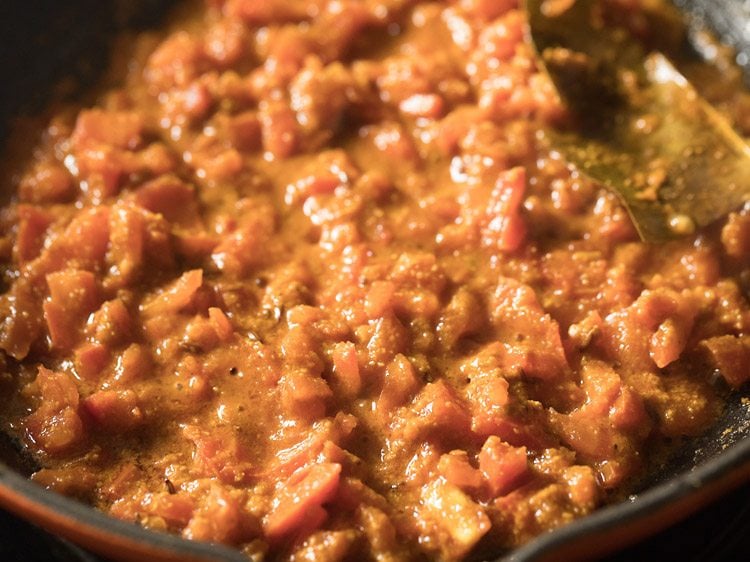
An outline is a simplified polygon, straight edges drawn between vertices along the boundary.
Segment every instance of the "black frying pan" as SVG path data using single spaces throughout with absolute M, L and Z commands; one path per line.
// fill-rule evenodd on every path
M 517 562 L 590 558 L 601 556 L 639 540 L 679 520 L 750 479 L 750 393 L 746 390 L 731 401 L 719 423 L 706 436 L 682 443 L 673 459 L 643 484 L 643 491 L 625 502 L 602 509 L 595 514 L 539 538 L 501 560 Z M 0 4 L 0 138 L 4 139 L 12 116 L 39 111 L 55 90 L 54 85 L 71 76 L 81 88 L 69 87 L 61 94 L 75 96 L 92 83 L 107 65 L 110 50 L 107 37 L 121 28 L 146 28 L 160 23 L 172 0 L 79 0 L 71 3 L 48 0 L 6 0 Z M 23 477 L 25 461 L 11 442 L 0 442 L 0 506 L 105 556 L 125 560 L 204 561 L 246 561 L 240 553 L 221 547 L 185 541 L 177 537 L 147 531 L 135 525 L 117 521 L 75 501 L 44 490 Z M 695 17 L 696 25 L 708 25 L 725 41 L 738 48 L 738 62 L 750 71 L 750 34 L 744 31 L 750 23 L 750 4 L 741 0 L 674 0 L 677 5 Z

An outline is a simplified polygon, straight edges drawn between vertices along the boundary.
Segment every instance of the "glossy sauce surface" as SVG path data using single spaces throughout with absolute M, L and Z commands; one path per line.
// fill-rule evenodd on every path
M 750 311 L 745 294 L 750 256 L 750 214 L 742 209 L 706 231 L 663 245 L 642 244 L 615 196 L 583 179 L 548 148 L 543 131 L 566 120 L 566 113 L 523 38 L 524 19 L 514 0 L 463 0 L 459 2 L 226 0 L 191 7 L 161 36 L 142 36 L 132 45 L 121 86 L 105 93 L 94 107 L 61 110 L 51 117 L 13 183 L 13 199 L 0 214 L 3 291 L 0 301 L 4 429 L 21 437 L 43 467 L 32 476 L 43 486 L 83 499 L 111 515 L 193 539 L 230 544 L 257 560 L 448 560 L 497 555 L 628 493 L 667 442 L 703 432 L 721 410 L 721 394 L 750 378 Z M 743 131 L 750 123 L 738 71 L 691 70 L 702 89 Z M 614 5 L 631 29 L 651 33 L 637 2 L 617 1 Z

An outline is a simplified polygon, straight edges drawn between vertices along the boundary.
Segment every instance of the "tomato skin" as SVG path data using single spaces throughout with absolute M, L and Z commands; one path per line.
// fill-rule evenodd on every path
M 82 407 L 93 420 L 95 426 L 101 429 L 118 433 L 126 432 L 139 426 L 143 421 L 143 414 L 138 404 L 137 396 L 130 390 L 119 391 L 109 390 L 104 390 L 95 393 L 83 400 Z
M 40 367 L 34 384 L 38 387 L 41 401 L 36 410 L 25 419 L 26 432 L 29 440 L 37 447 L 46 453 L 64 456 L 73 452 L 85 440 L 85 428 L 79 413 L 80 398 L 77 386 L 71 376 L 64 373 L 56 372 Z
M 440 479 L 423 486 L 421 496 L 422 504 L 420 525 L 425 528 L 432 529 L 432 534 L 441 538 L 435 546 L 438 555 L 445 558 L 458 559 L 467 555 L 478 541 L 491 529 L 491 523 L 483 508 L 472 500 L 457 487 Z
M 710 360 L 730 387 L 739 388 L 750 379 L 750 340 L 746 337 L 738 337 L 727 335 L 704 340 L 701 344 Z
M 362 387 L 362 377 L 360 371 L 356 349 L 355 345 L 351 342 L 342 342 L 335 344 L 332 353 L 333 368 L 334 386 L 334 390 L 348 398 L 352 398 L 358 395 Z
M 487 439 L 478 456 L 480 470 L 486 481 L 491 496 L 495 497 L 506 494 L 514 488 L 526 472 L 528 467 L 526 447 L 514 447 L 503 442 L 494 435 Z
M 282 486 L 276 494 L 273 501 L 273 507 L 264 521 L 264 532 L 270 541 L 275 542 L 295 532 L 310 532 L 319 526 L 325 519 L 327 514 L 322 505 L 333 498 L 337 490 L 342 468 L 339 463 L 322 463 L 303 467 L 294 472 Z
M 153 317 L 162 314 L 179 311 L 190 305 L 198 290 L 201 286 L 203 282 L 203 272 L 200 268 L 185 273 L 161 293 L 142 306 L 142 312 L 147 316 Z
M 83 322 L 87 315 L 95 309 L 99 301 L 99 288 L 94 274 L 88 271 L 70 269 L 48 274 L 46 279 L 50 295 L 43 305 L 45 318 L 53 347 L 64 349 L 71 349 L 76 341 L 77 332 L 81 329 Z

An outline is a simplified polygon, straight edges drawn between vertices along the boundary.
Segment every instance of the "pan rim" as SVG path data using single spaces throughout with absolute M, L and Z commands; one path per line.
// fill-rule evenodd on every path
M 729 491 L 750 480 L 750 437 L 745 437 L 715 456 L 694 467 L 621 502 L 601 508 L 589 515 L 537 537 L 527 544 L 497 558 L 495 562 L 540 562 L 546 560 L 568 560 L 600 557 L 653 534 L 685 518 Z M 217 544 L 188 540 L 172 534 L 154 531 L 110 516 L 88 505 L 46 489 L 21 475 L 0 460 L 0 506 L 19 516 L 97 553 L 123 560 L 131 560 L 147 551 L 152 559 L 218 562 L 246 562 L 247 558 L 239 551 Z

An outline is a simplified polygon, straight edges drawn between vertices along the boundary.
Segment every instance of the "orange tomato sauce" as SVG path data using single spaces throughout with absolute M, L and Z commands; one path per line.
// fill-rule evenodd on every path
M 14 181 L 12 201 L 0 211 L 2 294 L 0 301 L 2 428 L 20 437 L 41 466 L 31 477 L 43 486 L 83 500 L 116 517 L 192 539 L 230 544 L 256 560 L 451 560 L 498 555 L 631 491 L 665 441 L 699 434 L 719 415 L 724 389 L 740 387 L 750 376 L 750 310 L 746 296 L 750 246 L 750 213 L 744 208 L 706 231 L 661 246 L 641 243 L 617 198 L 582 177 L 550 150 L 542 131 L 565 120 L 566 113 L 524 39 L 524 17 L 515 0 L 436 2 L 397 0 L 210 0 L 161 35 L 139 38 L 120 86 L 102 94 L 96 105 L 53 114 Z M 718 100 L 739 128 L 748 102 L 729 76 Z M 629 2 L 628 11 L 637 21 L 638 3 Z

